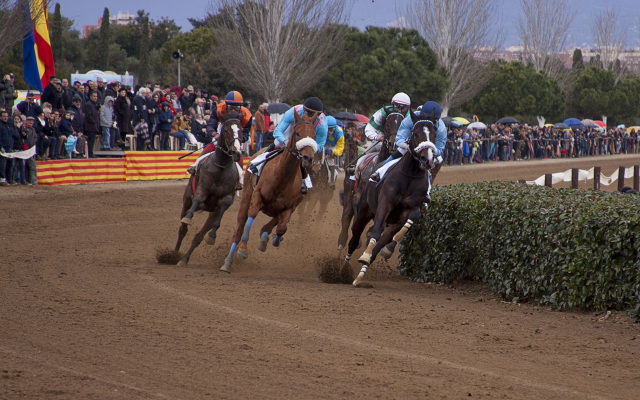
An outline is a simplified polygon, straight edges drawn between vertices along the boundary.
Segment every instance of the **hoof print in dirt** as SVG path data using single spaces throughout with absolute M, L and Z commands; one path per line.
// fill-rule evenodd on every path
M 167 248 L 162 249 L 156 249 L 156 259 L 158 264 L 169 265 L 175 265 L 182 259 L 183 255 L 179 251 L 171 250 Z
M 321 282 L 333 284 L 352 284 L 354 277 L 350 264 L 340 257 L 325 257 L 318 262 L 319 272 L 318 274 Z

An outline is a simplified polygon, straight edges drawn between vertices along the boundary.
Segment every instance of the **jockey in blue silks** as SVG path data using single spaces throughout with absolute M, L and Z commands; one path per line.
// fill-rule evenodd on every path
M 431 168 L 433 169 L 436 165 L 441 164 L 443 160 L 442 155 L 446 144 L 447 134 L 447 130 L 445 125 L 441 118 L 441 108 L 439 104 L 433 101 L 428 101 L 422 107 L 420 111 L 415 113 L 422 119 L 428 119 L 433 115 L 437 120 L 435 124 L 436 130 L 435 146 L 436 150 Z M 376 171 L 369 180 L 376 182 L 383 178 L 389 168 L 397 163 L 402 156 L 406 153 L 409 147 L 408 141 L 411 135 L 414 124 L 410 116 L 404 118 L 397 133 L 395 142 L 397 149 L 387 160 L 385 164 Z M 430 202 L 430 194 L 431 186 L 427 196 L 427 202 Z
M 337 120 L 332 116 L 327 116 L 326 119 L 328 127 L 328 135 L 324 152 L 326 156 L 340 157 L 343 154 L 345 141 L 343 129 L 339 125 Z M 337 168 L 338 166 L 334 159 L 328 162 L 329 183 L 333 188 L 335 185 L 338 173 Z
M 310 117 L 317 113 L 320 113 L 313 125 L 315 129 L 316 135 L 315 140 L 318 146 L 316 153 L 322 153 L 327 139 L 328 128 L 325 115 L 323 113 L 323 104 L 321 100 L 316 97 L 310 97 L 301 105 L 295 106 L 286 111 L 283 117 L 278 124 L 273 134 L 274 138 L 274 143 L 265 151 L 252 160 L 248 170 L 252 173 L 259 174 L 259 166 L 263 165 L 269 152 L 273 151 L 276 147 L 283 148 L 286 146 L 291 134 L 295 120 L 294 111 L 301 117 L 306 113 Z M 301 191 L 305 195 L 308 188 L 312 187 L 311 180 L 308 174 L 304 173 Z

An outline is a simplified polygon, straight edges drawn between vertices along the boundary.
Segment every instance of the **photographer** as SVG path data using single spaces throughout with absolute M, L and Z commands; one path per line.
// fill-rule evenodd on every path
M 10 115 L 12 115 L 15 100 L 18 96 L 17 92 L 14 85 L 14 73 L 4 75 L 3 81 L 0 84 L 0 108 L 5 108 Z

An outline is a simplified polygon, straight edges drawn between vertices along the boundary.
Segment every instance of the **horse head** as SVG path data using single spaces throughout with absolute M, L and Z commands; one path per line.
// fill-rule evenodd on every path
M 294 111 L 294 123 L 290 140 L 288 146 L 289 150 L 301 161 L 302 165 L 306 168 L 310 167 L 318 147 L 315 140 L 316 134 L 314 123 L 319 117 L 319 113 L 315 113 L 311 116 L 304 114 L 301 118 L 298 113 Z
M 398 112 L 393 112 L 385 116 L 383 123 L 384 131 L 384 144 L 387 148 L 390 154 L 396 150 L 396 146 L 395 141 L 397 132 L 405 116 Z
M 223 123 L 218 141 L 218 149 L 233 158 L 234 162 L 238 162 L 241 158 L 240 147 L 240 135 L 242 134 L 241 115 L 236 112 L 232 112 L 222 118 Z
M 417 115 L 411 112 L 411 117 L 414 124 L 409 141 L 409 151 L 412 157 L 419 162 L 421 170 L 430 169 L 433 162 L 434 155 L 436 151 L 435 140 L 436 134 L 436 130 L 433 116 Z

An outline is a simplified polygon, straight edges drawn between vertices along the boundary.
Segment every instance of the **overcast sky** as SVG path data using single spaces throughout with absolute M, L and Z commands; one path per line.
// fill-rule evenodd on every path
M 120 11 L 135 14 L 141 8 L 150 13 L 151 19 L 157 20 L 163 17 L 171 17 L 185 32 L 193 28 L 187 18 L 203 18 L 207 13 L 211 0 L 189 0 L 182 3 L 170 0 L 65 0 L 60 2 L 64 16 L 75 21 L 75 28 L 81 30 L 82 25 L 95 25 L 103 13 L 104 7 L 108 7 L 112 16 Z M 572 47 L 591 43 L 589 24 L 594 15 L 606 7 L 614 7 L 622 18 L 621 23 L 628 28 L 627 47 L 640 46 L 640 34 L 638 28 L 640 24 L 640 0 L 572 0 L 578 10 L 570 31 L 569 44 Z M 385 27 L 397 19 L 396 8 L 412 0 L 354 0 L 350 21 L 350 25 L 363 29 L 370 25 Z M 506 30 L 505 45 L 514 45 L 520 42 L 517 26 L 517 20 L 520 9 L 520 0 L 503 0 L 498 22 Z M 175 6 L 184 3 L 185 7 Z M 50 2 L 55 5 L 55 0 Z

